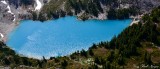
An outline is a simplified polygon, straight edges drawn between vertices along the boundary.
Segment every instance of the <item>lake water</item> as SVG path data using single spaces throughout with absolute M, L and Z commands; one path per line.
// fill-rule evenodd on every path
M 97 43 L 103 41 L 110 41 L 112 37 L 121 33 L 125 28 L 129 26 L 132 20 L 131 19 L 123 20 L 94 20 L 80 21 L 75 18 L 77 17 L 71 16 L 67 16 L 67 17 L 56 19 L 58 20 L 54 20 L 46 21 L 42 23 L 38 21 L 26 20 L 21 21 L 19 26 L 12 32 L 8 35 L 8 38 L 7 45 L 13 49 L 20 54 L 22 54 L 26 56 L 37 58 L 42 58 L 42 56 L 46 56 L 44 57 L 48 58 L 52 56 L 61 56 L 68 55 L 78 50 L 82 50 L 83 49 L 87 50 L 93 43 Z

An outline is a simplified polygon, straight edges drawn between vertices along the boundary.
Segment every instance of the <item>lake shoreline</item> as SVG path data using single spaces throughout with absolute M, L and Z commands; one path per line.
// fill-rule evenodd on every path
M 78 50 L 81 50 L 85 45 L 84 49 L 86 49 L 89 47 L 87 46 L 92 46 L 93 43 L 97 43 L 102 41 L 109 40 L 111 39 L 112 35 L 116 35 L 122 31 L 122 30 L 130 25 L 131 19 L 123 20 L 96 20 L 98 19 L 88 20 L 84 22 L 78 20 L 77 17 L 69 16 L 68 17 L 60 18 L 56 20 L 46 21 L 43 23 L 39 21 L 27 20 L 25 21 L 19 21 L 20 26 L 19 24 L 20 27 L 14 31 L 14 35 L 13 33 L 12 36 L 8 42 L 7 40 L 7 45 L 13 48 L 17 51 L 15 47 L 12 46 L 18 46 L 19 49 L 19 47 L 23 50 L 18 51 L 18 53 L 23 54 L 23 52 L 27 54 L 26 52 L 35 52 L 34 49 L 36 48 L 33 48 L 33 50 L 29 51 L 33 47 L 38 47 L 38 49 L 42 49 L 39 46 L 48 46 L 47 51 L 51 51 L 51 53 L 50 54 L 54 56 L 61 56 L 65 55 L 66 52 L 61 51 L 61 48 L 63 48 L 67 49 L 63 51 L 68 51 L 68 49 L 74 49 L 72 51 L 74 52 Z M 56 47 L 56 50 L 48 50 L 48 48 L 51 49 L 55 49 Z M 109 28 L 113 28 L 115 26 L 117 28 L 113 29 L 109 29 Z M 86 36 L 88 38 L 84 39 L 83 38 L 81 38 Z M 47 42 L 51 42 L 49 40 L 55 41 L 50 43 Z M 26 56 L 32 55 L 28 53 Z M 45 45 L 39 43 L 42 43 L 45 42 Z M 52 48 L 52 46 L 56 46 L 55 48 Z M 72 46 L 74 46 L 77 48 L 72 48 Z M 66 34 L 62 36 L 59 36 L 63 34 Z M 57 46 L 57 43 L 59 45 L 60 43 L 60 46 Z M 15 32 L 18 30 L 20 32 Z M 78 34 L 77 34 L 78 32 L 82 32 Z M 57 47 L 61 47 L 60 48 L 57 49 Z M 37 51 L 42 51 L 40 50 L 35 50 Z M 71 30 L 71 32 L 67 31 L 70 30 Z M 44 35 L 48 35 L 49 36 L 44 36 Z M 36 43 L 36 46 L 31 46 L 34 45 L 35 45 Z M 80 48 L 78 47 L 75 46 L 80 46 Z M 97 31 L 96 35 L 95 32 L 96 31 Z M 20 22 L 21 22 L 23 23 L 20 24 Z M 108 30 L 108 33 L 104 33 L 107 32 Z M 20 47 L 23 46 L 24 48 Z M 91 31 L 94 30 L 96 30 L 95 31 Z M 76 41 L 78 42 L 73 42 Z M 88 29 L 88 33 L 87 31 Z M 59 34 L 58 32 L 59 30 Z M 65 40 L 64 38 L 65 36 Z M 26 45 L 27 43 L 27 47 Z M 65 48 L 66 46 L 67 48 Z M 42 52 L 38 52 L 40 53 Z M 44 54 L 43 56 L 45 56 Z M 49 57 L 51 57 L 50 55 Z M 88 27 L 89 26 L 91 27 Z M 27 35 L 28 34 L 30 35 Z M 90 35 L 91 34 L 93 35 Z M 109 36 L 111 37 L 108 37 Z M 53 38 L 50 38 L 51 37 Z M 84 41 L 86 42 L 83 42 Z M 19 43 L 16 43 L 17 42 Z M 55 52 L 52 52 L 53 51 Z
M 20 21 L 25 20 L 27 19 L 20 19 L 22 20 L 18 19 L 20 20 L 16 20 L 11 24 L 10 25 L 7 29 L 7 32 L 1 34 L 5 35 L 4 36 L 2 40 L 5 44 L 6 43 L 8 39 L 8 37 L 7 37 L 9 34 L 10 33 L 20 24 Z M 97 17 L 91 18 L 91 17 L 87 19 L 88 20 L 108 20 L 108 19 L 104 17 L 99 17 L 101 18 Z M 131 27 L 133 24 L 138 24 L 134 22 L 136 22 L 134 19 L 137 17 L 131 18 L 132 17 L 128 18 L 133 20 L 132 21 L 130 24 Z M 77 20 L 83 21 L 87 21 L 85 20 L 79 19 L 79 17 L 78 16 L 74 16 L 78 19 Z M 40 20 L 33 20 L 35 21 L 39 21 L 42 22 Z M 56 19 L 51 19 L 54 20 L 58 20 Z M 51 20 L 46 20 L 46 21 L 50 21 Z M 63 17 L 59 17 L 61 18 L 65 18 Z M 124 20 L 126 19 L 121 19 Z M 68 16 L 64 16 L 66 17 Z M 116 18 L 116 20 L 117 20 L 117 19 Z M 118 18 L 118 20 L 119 20 L 119 19 Z M 58 18 L 58 19 L 59 19 L 59 18 Z M 44 22 L 45 22 L 45 21 L 44 21 Z

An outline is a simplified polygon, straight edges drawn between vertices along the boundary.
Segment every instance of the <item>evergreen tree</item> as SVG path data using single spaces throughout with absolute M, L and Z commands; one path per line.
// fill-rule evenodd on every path
M 94 56 L 93 50 L 91 49 L 89 49 L 89 54 L 90 56 Z
M 11 63 L 9 59 L 5 58 L 4 57 L 3 61 L 5 65 L 10 65 Z
M 120 54 L 120 56 L 118 58 L 118 64 L 120 65 L 124 65 L 125 63 L 124 57 Z
M 111 52 L 108 57 L 107 60 L 111 62 L 114 60 L 114 51 L 111 51 Z
M 32 16 L 33 20 L 37 20 L 37 13 L 36 12 L 32 12 Z
M 64 69 L 67 67 L 68 63 L 65 59 L 61 64 Z
M 110 62 L 106 62 L 104 66 L 103 64 L 103 69 L 111 69 L 111 63 Z
M 41 13 L 39 13 L 38 20 L 40 20 L 42 22 L 46 20 L 45 16 Z
M 30 5 L 34 4 L 35 1 L 33 0 L 20 0 L 21 4 L 26 5 Z
M 94 61 L 95 63 L 100 64 L 101 64 L 101 62 L 97 56 Z
M 83 48 L 81 52 L 80 51 L 81 56 L 83 56 L 87 57 L 87 53 Z
M 151 56 L 152 55 L 147 52 L 145 52 L 144 56 L 144 60 L 145 64 L 150 65 L 152 64 Z

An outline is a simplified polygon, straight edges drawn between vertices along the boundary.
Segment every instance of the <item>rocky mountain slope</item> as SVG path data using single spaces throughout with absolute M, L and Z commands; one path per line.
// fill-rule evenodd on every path
M 151 9 L 160 5 L 160 1 L 158 0 L 0 0 L 0 33 L 4 34 L 5 37 L 8 32 L 9 32 L 17 25 L 20 20 L 25 19 L 30 19 L 43 21 L 45 20 L 54 19 L 68 15 L 74 15 L 78 16 L 79 19 L 84 19 L 82 20 L 91 19 L 122 19 L 129 18 L 129 16 L 133 15 L 137 15 L 142 13 L 149 12 Z
M 120 14 L 125 14 L 122 12 L 126 12 L 128 14 L 126 14 L 127 16 L 132 15 L 137 15 L 141 13 L 148 12 L 153 8 L 158 6 L 159 4 L 160 6 L 160 1 L 158 0 L 57 0 L 59 1 L 55 0 L 51 0 L 49 3 L 45 4 L 41 10 L 41 17 L 43 16 L 47 19 L 43 19 L 46 20 L 56 18 L 67 15 L 75 15 L 79 17 L 81 18 L 79 19 L 107 19 L 108 17 L 108 12 L 113 9 L 113 10 L 117 12 L 114 13 L 117 13 L 115 17 L 115 18 L 119 18 L 116 16 L 122 16 L 118 14 L 120 11 Z M 43 18 L 37 18 L 40 20 Z M 126 9 L 128 10 L 125 10 Z

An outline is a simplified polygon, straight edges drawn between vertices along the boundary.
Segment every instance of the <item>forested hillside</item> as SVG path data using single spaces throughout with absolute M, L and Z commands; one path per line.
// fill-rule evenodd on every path
M 37 20 L 37 19 L 42 21 L 52 19 L 54 19 L 68 15 L 75 15 L 79 17 L 77 18 L 84 20 L 93 18 L 102 19 L 107 19 L 105 18 L 112 19 L 126 19 L 130 17 L 128 16 L 133 16 L 141 14 L 145 12 L 149 12 L 152 8 L 157 7 L 160 3 L 160 2 L 156 0 L 152 1 L 154 0 L 57 0 L 51 0 L 50 2 L 45 4 L 41 10 L 41 11 L 35 20 Z
M 142 22 L 132 25 L 125 29 L 122 33 L 117 36 L 113 37 L 114 38 L 110 41 L 109 42 L 105 41 L 95 44 L 86 51 L 84 50 L 78 51 L 74 53 L 69 56 L 59 57 L 52 57 L 49 59 L 47 59 L 43 58 L 42 60 L 32 59 L 25 57 L 21 57 L 18 55 L 12 50 L 6 46 L 1 41 L 0 46 L 0 57 L 2 62 L 0 62 L 1 65 L 3 66 L 7 66 L 21 68 L 19 67 L 34 68 L 45 69 L 49 68 L 54 69 L 60 68 L 59 69 L 106 69 L 131 69 L 144 68 L 144 66 L 148 66 L 145 68 L 150 69 L 156 68 L 159 69 L 160 67 L 160 7 L 153 9 L 151 13 L 147 14 L 145 14 L 142 18 Z

